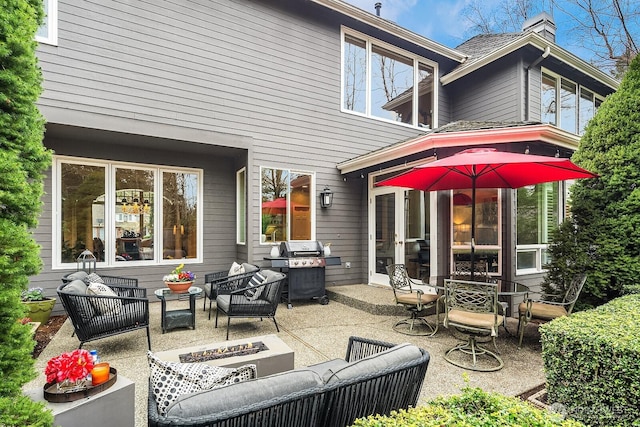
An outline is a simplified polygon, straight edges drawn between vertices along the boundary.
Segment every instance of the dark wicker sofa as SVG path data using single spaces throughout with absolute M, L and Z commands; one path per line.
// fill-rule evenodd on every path
M 169 409 L 165 417 L 159 414 L 153 392 L 153 384 L 149 383 L 148 426 L 250 426 L 255 425 L 288 427 L 293 426 L 342 427 L 351 425 L 355 419 L 373 414 L 389 414 L 391 411 L 416 405 L 429 362 L 429 353 L 413 345 L 403 344 L 396 346 L 392 344 L 356 337 L 350 337 L 345 359 L 339 359 L 210 390 L 203 391 L 182 396 Z

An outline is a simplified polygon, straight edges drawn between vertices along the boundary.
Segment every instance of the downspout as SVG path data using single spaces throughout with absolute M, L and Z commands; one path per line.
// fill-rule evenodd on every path
M 533 67 L 537 66 L 540 62 L 549 56 L 550 52 L 550 47 L 551 46 L 547 45 L 544 50 L 541 56 L 534 61 L 525 68 L 526 74 L 525 99 L 525 116 L 524 121 L 529 121 L 530 119 L 530 71 Z

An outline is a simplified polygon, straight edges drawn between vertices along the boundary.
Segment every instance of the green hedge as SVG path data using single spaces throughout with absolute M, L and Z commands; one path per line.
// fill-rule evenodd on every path
M 406 410 L 394 411 L 388 416 L 375 415 L 356 420 L 353 426 L 364 427 L 432 427 L 454 426 L 459 427 L 501 426 L 556 427 L 578 427 L 584 425 L 576 421 L 565 419 L 559 414 L 539 409 L 528 403 L 514 397 L 509 397 L 495 393 L 489 393 L 477 388 L 464 387 L 461 395 L 437 398 L 423 406 Z
M 571 417 L 593 426 L 640 426 L 638 407 L 640 400 L 640 309 L 640 294 L 634 294 L 618 298 L 594 309 L 576 313 L 568 317 L 559 318 L 540 327 L 542 346 L 542 354 L 547 383 L 548 401 L 554 403 Z

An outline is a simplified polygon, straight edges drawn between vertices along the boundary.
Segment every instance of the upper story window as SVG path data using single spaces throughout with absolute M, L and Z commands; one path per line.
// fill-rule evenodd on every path
M 436 89 L 434 82 L 435 66 L 427 60 L 351 30 L 343 28 L 343 49 L 342 110 L 415 126 L 432 128 L 435 122 L 436 106 Z
M 44 11 L 45 15 L 44 21 L 36 33 L 36 40 L 39 42 L 48 44 L 57 45 L 57 22 L 58 0 L 43 0 Z
M 517 233 L 516 261 L 518 274 L 541 272 L 549 260 L 547 251 L 551 233 L 559 224 L 561 211 L 560 190 L 561 182 L 551 182 L 542 184 L 523 187 L 516 190 L 517 217 L 516 221 Z
M 314 200 L 314 177 L 312 173 L 283 169 L 261 167 L 261 243 L 267 242 L 272 243 L 291 240 L 314 240 L 315 236 Z
M 236 172 L 236 244 L 246 244 L 247 201 L 246 180 L 246 168 L 242 168 Z
M 541 93 L 541 122 L 552 124 L 567 131 L 581 135 L 590 119 L 594 116 L 598 108 L 603 101 L 603 98 L 598 96 L 593 92 L 566 79 L 543 70 L 542 76 Z
M 91 250 L 99 262 L 106 266 L 115 265 L 156 264 L 175 259 L 196 261 L 201 258 L 202 200 L 202 171 L 194 169 L 180 169 L 149 165 L 139 165 L 59 157 L 54 164 L 55 181 L 53 203 L 56 221 L 53 228 L 54 265 L 61 267 L 76 267 L 76 257 L 85 249 Z

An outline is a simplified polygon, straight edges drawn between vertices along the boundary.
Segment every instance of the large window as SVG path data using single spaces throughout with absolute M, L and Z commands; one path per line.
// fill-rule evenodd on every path
M 541 91 L 541 122 L 546 123 L 553 124 L 567 131 L 578 134 L 582 134 L 589 120 L 593 118 L 598 108 L 604 99 L 598 96 L 593 92 L 566 79 L 548 72 L 543 72 L 542 76 Z
M 433 127 L 435 106 L 434 67 L 426 60 L 355 32 L 345 29 L 343 40 L 343 79 L 342 102 L 343 110 L 419 127 Z
M 37 31 L 36 36 L 36 41 L 43 43 L 57 45 L 57 15 L 58 5 L 57 7 L 58 0 L 43 0 L 43 3 L 45 15 L 44 21 Z
M 314 190 L 313 175 L 309 173 L 284 169 L 268 168 L 261 168 L 261 243 L 272 243 L 291 240 L 314 240 L 315 236 L 314 217 L 313 213 L 315 204 L 312 196 Z
M 558 226 L 560 217 L 560 182 L 553 182 L 523 187 L 516 190 L 517 220 L 517 273 L 540 272 L 548 262 L 548 256 L 547 249 L 551 232 Z
M 475 243 L 474 260 L 486 260 L 490 273 L 501 274 L 501 221 L 499 193 L 499 189 L 477 189 L 475 201 Z M 470 260 L 472 223 L 472 195 L 471 190 L 454 190 L 452 194 L 452 269 L 455 261 L 466 261 Z
M 60 157 L 56 159 L 55 168 L 56 175 L 54 201 L 57 222 L 54 229 L 54 247 L 60 251 L 53 254 L 55 265 L 67 267 L 71 264 L 75 265 L 77 256 L 85 249 L 91 250 L 99 261 L 108 265 L 124 265 L 142 263 L 159 263 L 165 260 L 186 260 L 199 258 L 200 239 L 199 232 L 202 228 L 200 201 L 202 197 L 201 171 L 190 169 L 176 169 L 157 166 L 102 162 Z

